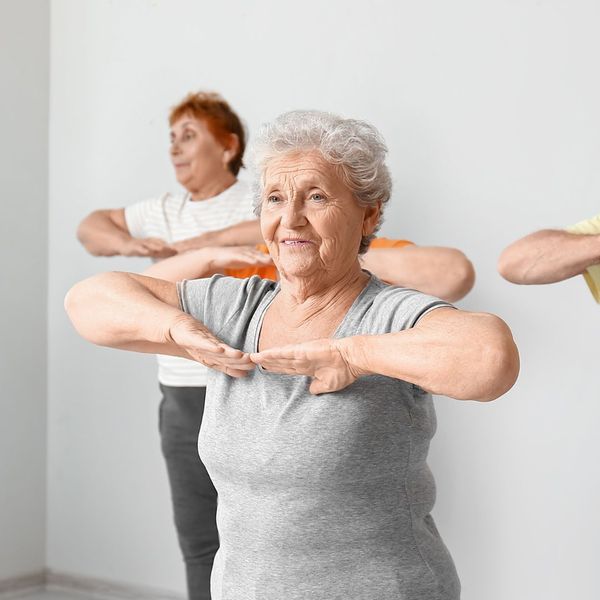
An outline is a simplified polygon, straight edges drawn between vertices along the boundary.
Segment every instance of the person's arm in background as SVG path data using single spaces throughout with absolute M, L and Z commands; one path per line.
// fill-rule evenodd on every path
M 238 246 L 216 247 L 211 246 L 194 250 L 165 259 L 152 265 L 144 271 L 144 275 L 168 281 L 175 282 L 185 279 L 193 279 L 207 277 L 219 273 L 225 273 L 227 269 L 243 269 L 247 267 L 257 267 L 272 265 L 271 257 L 252 246 Z
M 251 220 L 244 221 L 223 229 L 203 233 L 203 234 L 188 239 L 173 243 L 172 247 L 179 253 L 187 252 L 193 250 L 209 246 L 227 246 L 254 245 L 263 243 L 259 222 L 256 218 Z
M 501 254 L 498 261 L 498 270 L 501 276 L 512 283 L 521 284 L 546 284 L 558 282 L 581 274 L 589 267 L 600 263 L 600 234 L 590 235 L 576 234 L 561 230 L 541 230 L 526 236 L 509 245 Z
M 132 237 L 128 229 L 125 217 L 125 209 L 112 209 L 96 210 L 83 219 L 78 228 L 76 236 L 89 253 L 95 256 L 143 256 L 155 258 L 163 258 L 174 255 L 175 251 L 164 240 L 157 238 L 138 238 Z
M 472 289 L 475 279 L 475 271 L 469 259 L 459 250 L 445 247 L 422 247 L 414 245 L 406 245 L 401 247 L 371 248 L 362 258 L 362 266 L 387 283 L 415 289 L 451 302 L 459 301 Z

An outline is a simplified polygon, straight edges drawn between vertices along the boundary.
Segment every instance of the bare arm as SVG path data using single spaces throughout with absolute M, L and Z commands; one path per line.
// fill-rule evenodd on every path
M 121 209 L 106 209 L 94 211 L 81 221 L 77 231 L 77 237 L 87 251 L 96 256 L 112 256 L 116 255 L 131 256 L 145 256 L 160 258 L 173 255 L 175 251 L 163 240 L 156 238 L 146 238 L 142 239 L 134 238 L 130 235 L 125 218 L 125 210 Z
M 76 330 L 83 337 L 94 344 L 140 352 L 165 354 L 192 359 L 236 377 L 244 376 L 253 366 L 247 354 L 228 346 L 218 339 L 199 321 L 179 309 L 179 303 L 175 284 L 157 279 L 129 273 L 102 273 L 76 284 L 68 293 L 65 299 L 65 308 Z
M 313 377 L 309 391 L 316 394 L 335 391 L 347 387 L 359 377 L 372 374 L 380 374 L 410 382 L 432 393 L 445 395 L 456 399 L 487 401 L 495 399 L 510 389 L 516 380 L 519 370 L 519 356 L 509 328 L 502 320 L 490 314 L 465 312 L 449 308 L 438 308 L 423 316 L 413 328 L 395 333 L 356 336 L 339 339 L 322 339 L 299 344 L 270 349 L 249 355 L 252 361 L 272 371 Z
M 204 233 L 198 236 L 174 243 L 172 246 L 178 253 L 186 252 L 208 246 L 226 246 L 253 245 L 263 243 L 259 222 L 256 218 L 252 220 L 245 221 L 223 229 Z
M 445 395 L 456 399 L 488 401 L 499 397 L 511 388 L 517 379 L 519 368 L 519 356 L 509 328 L 502 320 L 492 314 L 467 312 L 448 308 L 439 308 L 427 314 L 411 329 L 396 333 L 382 335 L 350 337 L 339 341 L 346 344 L 346 353 L 349 363 L 363 373 L 377 373 L 411 382 L 432 393 Z
M 185 279 L 191 279 L 207 277 L 217 273 L 224 273 L 227 268 L 236 269 L 252 266 L 273 264 L 270 256 L 261 252 L 250 246 L 230 246 L 228 247 L 206 247 L 180 254 L 153 264 L 144 271 L 145 275 L 175 282 Z
M 600 235 L 590 235 L 574 234 L 560 230 L 542 230 L 526 236 L 507 247 L 502 253 L 498 262 L 499 273 L 510 282 L 520 284 L 546 284 L 561 281 L 580 274 L 588 267 L 595 264 L 600 264 Z
M 399 248 L 374 248 L 369 250 L 362 259 L 364 267 L 371 271 L 381 279 L 391 284 L 416 289 L 422 292 L 453 302 L 461 299 L 472 289 L 475 279 L 475 273 L 472 264 L 462 252 L 456 249 L 443 247 L 421 247 L 412 245 Z

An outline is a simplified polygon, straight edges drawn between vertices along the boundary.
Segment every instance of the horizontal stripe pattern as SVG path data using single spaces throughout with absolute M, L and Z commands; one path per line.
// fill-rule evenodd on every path
M 195 237 L 207 232 L 223 229 L 237 223 L 255 218 L 252 207 L 252 198 L 249 187 L 246 183 L 239 181 L 216 197 L 200 201 L 193 201 L 189 193 L 181 194 L 173 194 L 169 193 L 131 205 L 125 209 L 125 218 L 130 234 L 137 238 L 157 237 L 171 243 Z M 207 382 L 208 369 L 197 362 L 177 357 L 158 355 L 158 379 L 162 384 L 178 387 L 205 386 Z

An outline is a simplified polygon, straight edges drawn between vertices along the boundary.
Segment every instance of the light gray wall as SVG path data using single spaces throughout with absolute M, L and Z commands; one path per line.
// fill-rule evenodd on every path
M 0 179 L 3 197 L 0 203 L 0 270 L 2 274 L 0 324 L 0 580 L 41 570 L 45 562 L 46 367 L 47 211 L 48 148 L 49 3 L 45 0 L 26 0 L 22 2 L 0 2 L 0 72 L 1 76 L 0 113 Z
M 383 233 L 466 250 L 478 270 L 477 288 L 461 306 L 468 309 L 496 312 L 509 322 L 521 350 L 523 372 L 515 388 L 502 399 L 488 405 L 437 399 L 439 430 L 432 447 L 430 464 L 438 482 L 438 500 L 434 513 L 441 532 L 455 558 L 467 600 L 539 600 L 598 597 L 595 571 L 600 542 L 597 506 L 600 494 L 595 431 L 600 410 L 597 385 L 598 351 L 594 343 L 599 313 L 581 278 L 546 287 L 517 287 L 504 282 L 494 270 L 498 254 L 511 241 L 537 228 L 566 225 L 599 212 L 600 182 L 599 157 L 598 4 L 581 0 L 457 1 L 348 1 L 286 3 L 271 1 L 212 3 L 192 1 L 140 0 L 125 2 L 52 1 L 49 367 L 49 565 L 56 569 L 183 591 L 183 574 L 171 522 L 167 488 L 156 429 L 157 392 L 153 359 L 92 347 L 76 337 L 63 314 L 62 297 L 72 283 L 101 269 L 141 269 L 142 261 L 91 258 L 73 238 L 78 221 L 93 208 L 124 205 L 175 188 L 167 159 L 167 109 L 190 89 L 218 89 L 246 119 L 250 130 L 288 108 L 316 107 L 371 120 L 388 139 L 395 189 Z

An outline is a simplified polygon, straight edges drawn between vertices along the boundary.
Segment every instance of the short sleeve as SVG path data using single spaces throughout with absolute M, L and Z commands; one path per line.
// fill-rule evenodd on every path
M 230 324 L 233 319 L 242 322 L 250 319 L 264 295 L 275 287 L 275 282 L 262 279 L 256 276 L 246 279 L 238 279 L 221 275 L 215 275 L 209 278 L 182 281 L 177 283 L 177 288 L 181 309 L 206 325 L 210 331 L 217 335 Z
M 125 219 L 128 230 L 132 237 L 139 238 L 148 237 L 148 224 L 153 221 L 153 216 L 160 207 L 161 199 L 154 198 L 136 203 L 125 208 Z
M 424 315 L 438 308 L 454 308 L 451 304 L 438 298 L 410 289 L 392 286 L 385 286 L 376 297 L 373 303 L 374 324 L 379 333 L 390 333 L 412 328 Z

